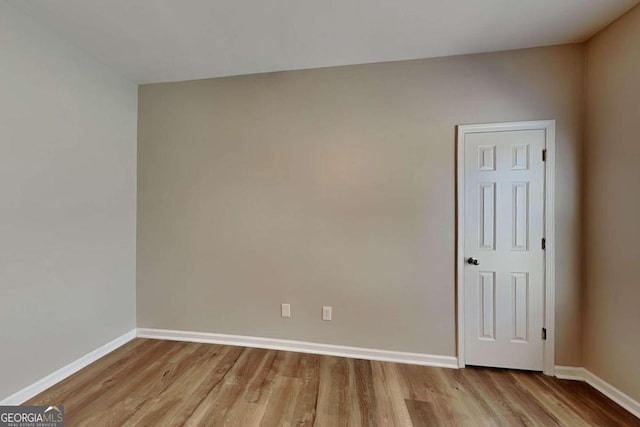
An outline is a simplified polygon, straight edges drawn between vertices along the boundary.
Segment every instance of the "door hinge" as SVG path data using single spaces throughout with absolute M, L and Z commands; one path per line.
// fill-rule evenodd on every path
M 545 161 L 546 161 L 547 155 L 547 149 L 543 149 L 542 152 L 542 160 Z
M 546 340 L 547 338 L 547 330 L 546 328 L 542 328 L 542 340 Z
M 546 248 L 546 239 L 544 238 L 542 238 L 541 242 L 541 246 L 544 251 Z

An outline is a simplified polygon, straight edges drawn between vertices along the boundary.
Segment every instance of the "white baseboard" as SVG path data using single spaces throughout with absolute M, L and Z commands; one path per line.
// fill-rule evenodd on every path
M 136 337 L 136 330 L 134 329 L 85 355 L 45 377 L 0 401 L 0 405 L 20 405 L 26 401 L 73 374 L 128 342 Z
M 640 418 L 640 402 L 636 401 L 626 394 L 586 369 L 585 372 L 585 381 L 592 386 L 639 418 Z
M 555 366 L 557 378 L 564 379 L 584 381 L 627 410 L 640 419 L 640 403 L 604 380 L 586 369 L 581 367 Z
M 555 376 L 560 379 L 573 380 L 581 381 L 585 381 L 585 374 L 586 370 L 582 367 L 562 366 L 555 366 Z
M 298 341 L 256 337 L 209 333 L 155 329 L 137 328 L 137 336 L 142 338 L 159 339 L 229 345 L 306 353 L 335 356 L 369 360 L 382 361 L 429 366 L 433 366 L 458 369 L 457 357 L 452 356 L 446 356 L 373 349 Z

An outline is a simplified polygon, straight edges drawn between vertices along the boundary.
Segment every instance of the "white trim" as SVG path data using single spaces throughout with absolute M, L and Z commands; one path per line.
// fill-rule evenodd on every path
M 464 327 L 465 323 L 464 312 L 464 274 L 465 240 L 464 217 L 465 209 L 464 202 L 465 172 L 464 168 L 465 160 L 465 134 L 472 133 L 540 129 L 545 130 L 545 147 L 547 151 L 545 166 L 545 236 L 546 240 L 545 261 L 545 303 L 544 326 L 547 330 L 547 339 L 544 343 L 543 368 L 545 374 L 553 376 L 555 367 L 555 245 L 555 226 L 554 210 L 555 188 L 555 120 L 544 120 L 540 121 L 531 121 L 483 124 L 461 125 L 457 127 L 457 262 L 457 321 L 458 367 L 465 367 Z
M 588 370 L 581 367 L 555 366 L 556 377 L 563 379 L 583 381 L 587 383 L 602 393 L 638 418 L 640 418 L 640 402 L 639 402 Z
M 581 381 L 585 381 L 585 369 L 581 367 L 563 366 L 555 366 L 555 376 L 560 379 Z
M 585 381 L 593 387 L 601 392 L 606 396 L 630 412 L 637 417 L 640 418 L 640 403 L 615 387 L 589 371 L 585 369 Z
M 45 377 L 11 395 L 0 401 L 0 405 L 19 405 L 28 400 L 75 373 L 125 344 L 136 337 L 136 330 L 134 329 L 98 348 L 85 355 Z
M 546 241 L 545 258 L 545 313 L 544 324 L 547 331 L 546 339 L 544 342 L 544 374 L 554 376 L 555 368 L 555 292 L 556 288 L 555 275 L 555 182 L 555 160 L 556 156 L 555 141 L 555 132 L 556 124 L 555 120 L 545 122 L 540 122 L 540 125 L 547 124 L 543 127 L 546 131 L 545 143 L 547 152 L 545 166 L 545 237 Z
M 289 340 L 213 333 L 195 332 L 157 329 L 137 328 L 137 337 L 144 338 L 230 345 L 237 346 L 268 349 L 335 356 L 378 361 L 384 361 L 409 364 L 450 368 L 457 368 L 457 358 L 453 356 L 446 356 L 373 349 Z

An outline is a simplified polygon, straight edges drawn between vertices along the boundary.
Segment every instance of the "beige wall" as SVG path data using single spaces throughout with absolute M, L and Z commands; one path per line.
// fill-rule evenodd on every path
M 586 131 L 584 225 L 584 276 L 586 284 L 584 311 L 585 315 L 584 330 L 585 334 L 584 357 L 585 367 L 635 399 L 640 401 L 640 276 L 637 269 L 640 261 L 640 192 L 637 187 L 640 182 L 640 7 L 636 7 L 588 42 L 588 103 L 588 118 Z
M 0 400 L 40 379 L 135 327 L 136 114 L 137 86 L 113 74 L 103 66 L 46 31 L 0 0 L 0 193 L 2 197 L 0 204 Z
M 557 118 L 557 363 L 582 365 L 581 296 L 578 261 L 580 220 L 579 184 L 581 153 L 584 54 L 582 45 L 566 46 L 444 58 L 288 72 L 141 86 L 139 92 L 138 186 L 138 326 L 282 338 L 443 355 L 455 355 L 455 126 L 459 124 Z M 334 321 L 321 322 L 321 305 L 333 305 Z M 279 304 L 292 303 L 292 319 L 279 317 Z

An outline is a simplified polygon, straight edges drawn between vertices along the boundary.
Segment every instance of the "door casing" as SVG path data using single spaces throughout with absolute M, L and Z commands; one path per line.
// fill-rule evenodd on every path
M 546 247 L 544 255 L 544 314 L 543 323 L 546 330 L 546 339 L 543 343 L 543 372 L 547 375 L 554 375 L 555 371 L 555 245 L 554 218 L 555 170 L 555 120 L 530 121 L 461 125 L 457 126 L 457 252 L 456 256 L 457 272 L 456 282 L 457 304 L 457 347 L 458 367 L 465 368 L 465 280 L 465 223 L 464 219 L 465 211 L 464 189 L 466 184 L 465 179 L 465 134 L 475 133 L 526 130 L 545 130 L 545 146 L 546 152 L 544 194 L 544 230 L 546 242 Z

